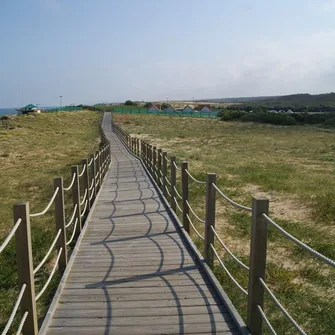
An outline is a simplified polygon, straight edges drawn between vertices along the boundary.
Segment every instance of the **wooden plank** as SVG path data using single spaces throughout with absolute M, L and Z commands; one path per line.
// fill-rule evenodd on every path
M 144 326 L 160 326 L 166 325 L 172 327 L 173 325 L 188 324 L 210 324 L 212 327 L 221 325 L 221 330 L 227 330 L 237 328 L 232 321 L 226 321 L 223 314 L 211 314 L 203 315 L 205 314 L 193 315 L 179 315 L 172 316 L 161 316 L 136 317 L 96 318 L 53 318 L 52 327 L 99 327 L 108 325 L 113 327 L 124 326 L 135 326 L 139 327 Z
M 73 309 L 59 308 L 53 317 L 56 318 L 107 318 L 112 315 L 113 318 L 126 317 L 135 317 L 158 316 L 176 316 L 181 313 L 181 309 L 177 306 L 169 307 L 152 307 L 150 306 L 146 308 L 130 308 L 115 309 L 114 303 L 109 309 L 105 304 L 104 309 Z M 225 320 L 231 321 L 231 318 L 223 305 L 215 305 L 187 306 L 183 306 L 182 311 L 182 315 L 222 314 Z
M 121 301 L 119 300 L 113 301 L 112 306 L 113 310 L 122 309 L 143 309 L 152 308 L 152 309 L 166 307 L 171 307 L 175 308 L 178 307 L 201 306 L 205 307 L 209 305 L 219 305 L 223 302 L 212 297 L 213 298 L 207 298 L 205 302 L 202 298 L 193 298 L 178 300 L 154 300 L 150 301 L 150 306 L 147 305 L 145 308 L 143 308 L 143 301 Z M 59 309 L 78 310 L 83 309 L 102 310 L 106 309 L 106 302 L 86 302 L 84 305 L 80 302 L 70 302 L 61 302 L 59 305 Z
M 60 299 L 60 302 L 92 302 L 96 301 L 105 302 L 113 302 L 118 300 L 127 301 L 141 301 L 144 308 L 150 304 L 152 300 L 170 300 L 177 301 L 185 299 L 196 298 L 201 298 L 205 301 L 209 298 L 218 298 L 218 294 L 214 293 L 213 294 L 208 291 L 202 292 L 188 292 L 178 293 L 178 299 L 175 298 L 171 292 L 170 293 L 150 294 L 145 293 L 139 294 L 132 294 L 131 292 L 128 294 L 123 294 L 105 295 L 101 289 L 102 294 L 90 294 L 89 289 L 86 295 L 74 295 L 66 294 L 65 289 Z
M 200 324 L 185 324 L 181 325 L 174 325 L 172 326 L 162 325 L 154 327 L 150 326 L 135 326 L 121 327 L 123 326 L 115 327 L 106 326 L 98 327 L 70 327 L 66 328 L 60 327 L 51 327 L 48 334 L 52 335 L 83 334 L 88 335 L 107 334 L 130 335 L 152 335 L 163 334 L 167 335 L 180 334 L 210 334 L 225 335 L 229 334 L 236 335 L 241 333 L 238 330 L 229 328 L 223 324 L 214 325 Z

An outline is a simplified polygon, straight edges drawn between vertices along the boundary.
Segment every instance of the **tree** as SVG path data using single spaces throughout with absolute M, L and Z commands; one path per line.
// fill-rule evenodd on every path
M 131 106 L 136 106 L 138 105 L 134 102 L 130 100 L 127 100 L 124 104 L 124 105 Z
M 167 103 L 163 103 L 161 106 L 162 111 L 163 110 L 166 110 L 168 108 L 168 104 Z
M 151 102 L 146 102 L 144 105 L 145 108 L 149 108 L 152 104 Z

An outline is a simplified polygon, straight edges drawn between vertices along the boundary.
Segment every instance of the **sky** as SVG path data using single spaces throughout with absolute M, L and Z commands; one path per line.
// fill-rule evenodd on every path
M 0 107 L 16 107 L 30 103 L 46 106 L 58 106 L 60 94 L 64 104 L 93 104 L 101 102 L 120 102 L 128 99 L 149 101 L 166 100 L 183 100 L 248 96 L 282 95 L 296 93 L 322 93 L 335 91 L 335 0 L 126 0 L 0 0 Z

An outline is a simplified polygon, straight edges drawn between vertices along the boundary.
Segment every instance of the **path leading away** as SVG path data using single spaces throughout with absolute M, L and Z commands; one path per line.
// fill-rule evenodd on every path
M 137 334 L 241 334 L 224 303 L 197 261 L 195 255 L 180 232 L 176 222 L 170 216 L 157 191 L 139 160 L 128 153 L 111 129 L 111 115 L 105 114 L 103 128 L 111 143 L 112 163 L 76 251 L 63 289 L 60 293 L 57 305 L 48 322 L 46 334 Z

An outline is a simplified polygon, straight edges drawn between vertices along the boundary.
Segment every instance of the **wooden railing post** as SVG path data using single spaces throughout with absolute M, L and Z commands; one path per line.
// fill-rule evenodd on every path
M 66 268 L 67 262 L 67 252 L 66 239 L 65 216 L 64 196 L 63 183 L 63 177 L 55 177 L 54 180 L 54 191 L 58 186 L 59 190 L 55 199 L 55 207 L 54 211 L 55 215 L 56 233 L 61 229 L 61 232 L 57 244 L 57 249 L 58 253 L 61 248 L 63 249 L 60 257 L 58 270 L 61 272 Z
M 157 171 L 157 182 L 158 186 L 162 189 L 162 179 L 161 181 L 162 175 L 162 149 L 158 149 L 158 153 L 157 156 L 158 154 Z
M 20 307 L 22 316 L 24 315 L 27 310 L 28 315 L 23 327 L 23 334 L 32 335 L 37 335 L 38 333 L 37 315 L 35 297 L 35 288 L 33 270 L 33 262 L 32 251 L 31 236 L 29 204 L 28 202 L 15 203 L 13 210 L 15 224 L 20 217 L 22 221 L 15 234 L 16 248 L 16 257 L 19 289 L 24 284 L 26 284 L 26 288 L 21 301 Z
M 269 201 L 266 197 L 252 197 L 252 216 L 251 239 L 250 249 L 249 270 L 248 297 L 247 326 L 252 334 L 259 335 L 262 333 L 262 318 L 257 307 L 258 304 L 263 309 L 264 301 L 264 288 L 260 282 L 259 278 L 265 279 L 267 247 L 267 223 L 261 213 L 268 215 L 269 209 Z
M 189 185 L 188 174 L 187 175 L 186 171 L 188 168 L 188 163 L 187 161 L 183 161 L 181 166 L 181 170 L 182 190 L 182 200 L 183 220 L 183 226 L 187 233 L 190 233 L 189 222 L 187 215 L 189 215 L 189 208 L 187 204 L 187 202 L 189 199 Z
M 79 166 L 75 165 L 71 167 L 72 178 L 75 175 L 74 183 L 72 188 L 72 192 L 73 206 L 74 208 L 77 204 L 76 211 L 76 212 L 74 220 L 78 219 L 76 231 L 79 234 L 81 231 L 81 217 L 80 198 L 80 187 L 79 180 L 78 167 Z
M 95 180 L 96 171 L 95 158 L 94 160 L 95 155 L 93 154 L 90 155 L 90 160 L 93 159 L 91 166 L 91 173 L 90 171 L 91 177 L 91 184 L 93 179 L 94 180 L 93 183 L 93 187 L 92 192 L 94 192 L 94 195 L 92 199 L 94 202 L 94 200 L 96 196 L 96 185 L 95 187 L 96 178 Z
M 149 145 L 149 165 L 151 173 L 152 175 L 153 173 L 153 168 L 152 164 L 153 160 L 153 150 L 152 145 Z
M 167 185 L 166 181 L 167 175 L 167 152 L 164 151 L 162 154 L 162 182 L 163 180 L 162 187 L 164 196 L 167 197 L 166 185 Z
M 90 207 L 89 196 L 89 189 L 90 185 L 89 180 L 88 161 L 87 157 L 82 160 L 83 168 L 85 167 L 85 169 L 83 177 L 84 193 L 87 188 L 87 213 L 88 211 L 89 213 L 91 205 Z M 85 203 L 84 204 L 85 206 Z
M 157 150 L 156 146 L 153 146 L 153 163 L 152 161 L 153 168 L 153 172 L 152 174 L 155 181 L 157 182 L 157 161 L 156 148 Z
M 175 166 L 176 158 L 177 157 L 174 156 L 170 157 L 170 180 L 171 186 L 170 190 L 171 196 L 170 204 L 173 211 L 176 212 L 176 206 L 175 199 L 176 195 L 175 191 L 176 183 L 176 168 Z
M 216 191 L 214 187 L 213 188 L 213 183 L 216 183 L 216 174 L 207 173 L 206 190 L 206 202 L 205 225 L 205 230 L 204 253 L 204 257 L 206 262 L 210 268 L 213 268 L 213 264 L 214 260 L 213 255 L 213 251 L 210 245 L 212 244 L 214 247 L 214 234 L 211 227 L 213 226 L 215 229 L 215 217 L 216 195 Z

